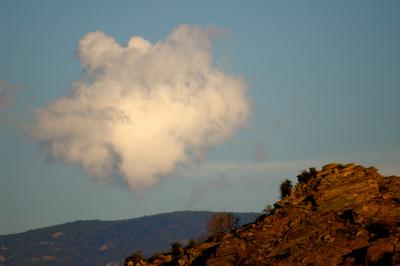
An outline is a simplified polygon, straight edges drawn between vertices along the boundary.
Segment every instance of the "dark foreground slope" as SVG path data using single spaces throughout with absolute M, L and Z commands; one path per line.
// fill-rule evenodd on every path
M 185 242 L 193 238 L 195 239 L 205 232 L 205 225 L 213 213 L 202 211 L 181 211 L 118 221 L 78 221 L 17 234 L 0 236 L 0 265 L 108 265 L 122 265 L 125 256 L 135 250 L 141 250 L 145 256 L 161 250 L 167 250 L 173 241 Z M 232 213 L 246 223 L 255 220 L 256 213 Z
M 139 265 L 400 265 L 400 177 L 382 177 L 375 168 L 366 168 L 349 164 L 345 166 L 334 164 L 330 164 L 323 167 L 322 171 L 306 173 L 299 178 L 303 183 L 298 183 L 292 191 L 290 195 L 279 201 L 263 216 L 253 223 L 219 236 L 211 238 L 204 242 L 175 253 L 156 256 L 148 260 L 139 261 Z M 131 258 L 126 258 L 126 265 L 137 265 Z

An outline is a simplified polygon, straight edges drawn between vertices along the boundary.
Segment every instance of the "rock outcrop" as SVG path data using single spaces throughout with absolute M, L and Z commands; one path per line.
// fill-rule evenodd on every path
M 366 168 L 352 164 L 343 165 L 335 164 L 327 164 L 319 171 L 312 170 L 302 174 L 299 178 L 299 183 L 292 189 L 290 194 L 278 202 L 256 221 L 222 235 L 211 238 L 206 241 L 187 247 L 178 254 L 162 254 L 148 259 L 128 257 L 125 261 L 125 265 L 400 265 L 400 177 L 393 176 L 385 177 L 379 174 L 374 167 Z

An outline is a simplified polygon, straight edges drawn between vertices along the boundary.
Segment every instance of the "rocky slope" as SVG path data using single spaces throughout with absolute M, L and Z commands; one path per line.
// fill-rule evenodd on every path
M 352 164 L 344 165 L 330 164 L 324 166 L 321 171 L 305 172 L 298 177 L 299 182 L 285 198 L 279 201 L 254 223 L 249 224 L 220 236 L 213 237 L 204 242 L 169 253 L 158 255 L 146 260 L 135 256 L 126 258 L 125 265 L 400 265 L 400 177 L 393 176 L 385 177 L 379 174 L 374 167 L 366 168 Z

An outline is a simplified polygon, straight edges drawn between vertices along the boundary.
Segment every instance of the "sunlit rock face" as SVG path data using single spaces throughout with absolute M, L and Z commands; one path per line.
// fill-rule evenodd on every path
M 366 168 L 352 164 L 342 165 L 336 163 L 323 166 L 322 171 L 306 171 L 298 178 L 303 181 L 292 189 L 290 194 L 279 201 L 255 222 L 187 248 L 184 252 L 175 258 L 169 257 L 156 257 L 140 262 L 144 265 L 160 265 L 168 260 L 171 265 L 398 265 L 400 261 L 400 177 L 392 176 L 386 177 L 379 174 L 374 167 Z M 128 266 L 131 258 L 127 258 L 126 262 Z

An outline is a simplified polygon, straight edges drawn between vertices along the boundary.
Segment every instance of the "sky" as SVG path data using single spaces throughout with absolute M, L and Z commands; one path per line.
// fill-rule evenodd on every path
M 91 219 L 115 220 L 180 210 L 259 211 L 279 198 L 278 185 L 286 178 L 294 180 L 301 170 L 312 166 L 318 168 L 329 162 L 354 163 L 376 167 L 385 175 L 400 175 L 400 122 L 399 118 L 400 80 L 400 3 L 396 1 L 203 1 L 64 1 L 6 1 L 0 3 L 0 234 L 8 234 L 71 221 Z

